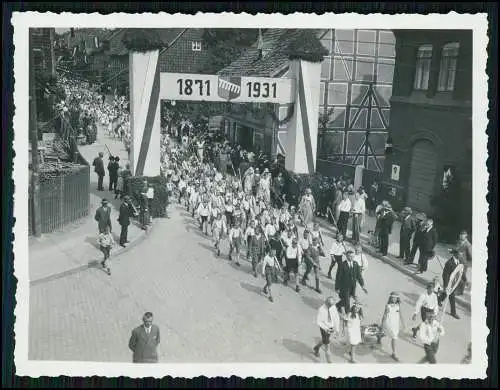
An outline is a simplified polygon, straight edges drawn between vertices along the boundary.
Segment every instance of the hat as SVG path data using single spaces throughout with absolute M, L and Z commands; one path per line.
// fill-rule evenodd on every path
M 101 204 L 107 203 L 109 201 L 105 198 L 103 198 L 101 202 Z
M 403 211 L 401 212 L 408 214 L 412 214 L 412 211 L 410 207 L 404 207 Z
M 454 255 L 458 255 L 460 253 L 459 248 L 455 247 L 454 247 L 452 248 L 451 248 L 448 250 L 450 254 Z
M 399 298 L 399 294 L 396 292 L 391 292 L 390 295 L 390 297 Z
M 428 282 L 426 286 L 427 288 L 432 287 L 433 289 L 434 286 L 433 282 L 429 282 L 429 284 Z
M 464 229 L 463 228 L 460 232 L 460 235 L 464 234 L 468 234 L 468 232 Z
M 265 168 L 263 172 L 265 173 L 269 173 L 269 169 L 267 168 Z

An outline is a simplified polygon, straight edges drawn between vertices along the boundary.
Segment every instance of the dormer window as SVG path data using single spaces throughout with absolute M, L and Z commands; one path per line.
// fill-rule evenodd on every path
M 202 50 L 201 43 L 200 41 L 192 41 L 192 51 L 200 51 Z

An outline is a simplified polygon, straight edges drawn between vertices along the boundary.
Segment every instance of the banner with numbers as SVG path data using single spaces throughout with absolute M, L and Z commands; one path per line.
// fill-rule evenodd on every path
M 257 103 L 272 103 L 287 104 L 294 102 L 295 86 L 295 80 L 287 78 L 272 78 L 250 77 L 229 76 L 194 74 L 168 73 L 160 73 L 160 99 L 175 100 L 206 101 L 244 103 L 250 102 Z

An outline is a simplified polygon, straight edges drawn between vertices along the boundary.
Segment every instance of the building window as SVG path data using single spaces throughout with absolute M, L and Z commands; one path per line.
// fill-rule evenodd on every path
M 201 51 L 201 42 L 199 41 L 192 41 L 192 51 Z
M 454 89 L 456 72 L 457 70 L 457 63 L 459 48 L 459 42 L 447 43 L 449 44 L 444 45 L 441 53 L 441 57 L 439 74 L 437 91 L 453 91 Z
M 426 44 L 419 47 L 417 52 L 416 63 L 416 67 L 414 85 L 414 90 L 426 90 L 428 89 L 430 70 L 431 65 L 432 53 L 433 48 L 431 44 Z

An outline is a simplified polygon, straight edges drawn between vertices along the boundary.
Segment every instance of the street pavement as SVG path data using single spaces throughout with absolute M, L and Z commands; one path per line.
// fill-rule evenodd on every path
M 170 208 L 170 219 L 158 219 L 148 238 L 129 250 L 112 258 L 112 275 L 108 276 L 101 269 L 92 267 L 60 278 L 33 285 L 30 289 L 29 359 L 117 362 L 131 362 L 131 354 L 127 346 L 131 330 L 140 324 L 144 312 L 151 311 L 161 332 L 160 363 L 255 363 L 259 362 L 282 363 L 302 362 L 306 363 L 325 362 L 323 354 L 319 360 L 312 355 L 311 347 L 319 341 L 319 330 L 315 323 L 316 310 L 328 295 L 333 293 L 333 282 L 322 275 L 322 295 L 309 288 L 303 288 L 299 294 L 281 284 L 273 285 L 274 303 L 269 302 L 260 291 L 265 283 L 263 276 L 253 277 L 250 263 L 243 261 L 241 267 L 234 266 L 227 258 L 227 243 L 223 248 L 221 257 L 215 256 L 211 241 L 200 232 L 198 226 L 185 210 L 174 204 Z M 398 354 L 402 363 L 417 363 L 424 355 L 422 346 L 411 339 L 412 315 L 416 300 L 424 288 L 414 280 L 376 258 L 369 256 L 369 266 L 364 275 L 368 292 L 367 296 L 358 286 L 358 293 L 365 315 L 364 324 L 379 323 L 390 292 L 400 292 L 406 329 L 398 343 Z M 458 307 L 459 321 L 446 314 L 444 318 L 445 335 L 441 339 L 437 358 L 439 363 L 460 363 L 471 337 L 471 316 Z M 384 337 L 381 348 L 358 346 L 358 362 L 363 363 L 392 363 L 389 340 Z M 333 363 L 346 363 L 346 346 L 337 341 L 333 346 Z M 332 243 L 332 233 L 323 229 L 327 251 Z M 327 271 L 329 259 L 322 258 L 322 272 Z
M 115 156 L 119 156 L 123 168 L 128 161 L 128 155 L 122 142 L 106 135 L 103 127 L 99 125 L 96 143 L 89 145 L 83 145 L 79 147 L 80 152 L 90 165 L 90 206 L 88 216 L 65 226 L 62 230 L 47 234 L 39 238 L 29 237 L 29 268 L 30 282 L 35 283 L 49 279 L 87 267 L 101 260 L 102 256 L 97 243 L 98 230 L 94 217 L 96 209 L 100 206 L 103 198 L 107 198 L 110 202 L 112 210 L 111 218 L 113 229 L 112 233 L 117 244 L 119 239 L 120 227 L 116 221 L 119 213 L 120 200 L 114 200 L 114 193 L 107 191 L 97 191 L 97 176 L 94 172 L 91 164 L 100 151 L 105 155 L 104 161 L 107 168 L 108 158 L 108 149 Z M 134 220 L 129 228 L 128 237 L 132 244 L 143 238 L 145 234 Z M 123 252 L 123 248 L 116 244 L 113 250 L 114 254 Z M 107 189 L 109 184 L 109 176 L 107 172 L 104 181 L 104 188 Z

